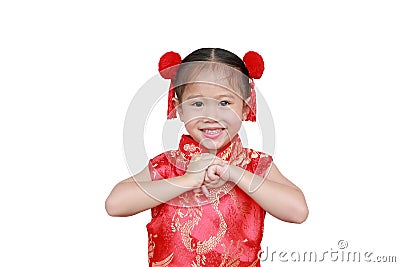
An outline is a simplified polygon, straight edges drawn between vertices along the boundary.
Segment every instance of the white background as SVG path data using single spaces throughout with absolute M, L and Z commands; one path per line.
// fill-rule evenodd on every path
M 195 49 L 203 47 L 222 47 L 242 56 L 250 49 L 262 54 L 266 63 L 265 75 L 255 83 L 263 91 L 274 118 L 276 133 L 276 151 L 274 159 L 281 171 L 304 191 L 310 210 L 309 219 L 302 225 L 288 224 L 267 215 L 262 247 L 278 251 L 335 251 L 340 238 L 349 242 L 348 251 L 372 251 L 376 255 L 397 255 L 398 262 L 399 219 L 398 166 L 400 144 L 399 113 L 400 66 L 399 1 L 261 1 L 242 1 L 238 4 L 204 0 L 191 4 L 187 1 L 143 1 L 139 4 L 133 1 L 1 1 L 0 8 L 0 112 L 1 119 L 0 144 L 1 266 L 147 266 L 147 234 L 145 226 L 150 219 L 150 211 L 126 218 L 111 218 L 106 213 L 103 203 L 116 182 L 131 176 L 124 162 L 122 137 L 125 114 L 136 90 L 156 73 L 159 56 L 172 49 L 185 56 Z M 287 265 L 274 262 L 263 262 L 262 266 Z

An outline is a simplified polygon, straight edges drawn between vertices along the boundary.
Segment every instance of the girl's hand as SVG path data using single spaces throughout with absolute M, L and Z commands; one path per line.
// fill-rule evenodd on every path
M 207 188 L 217 188 L 221 186 L 226 183 L 230 179 L 229 170 L 229 166 L 228 164 L 218 165 L 214 164 L 210 166 L 209 166 L 206 172 L 206 174 L 203 185 L 204 184 Z
M 185 175 L 190 182 L 190 184 L 193 189 L 200 188 L 203 184 L 205 178 L 205 174 L 209 166 L 217 164 L 223 164 L 223 161 L 219 158 L 212 154 L 207 153 L 204 153 L 193 156 L 192 158 L 188 165 Z

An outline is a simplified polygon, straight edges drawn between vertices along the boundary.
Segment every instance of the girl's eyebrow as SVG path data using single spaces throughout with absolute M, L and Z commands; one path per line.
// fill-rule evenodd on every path
M 216 96 L 219 98 L 225 98 L 223 97 L 231 98 L 235 96 L 232 94 L 224 94 Z
M 195 98 L 202 97 L 204 96 L 200 94 L 196 94 L 194 95 L 190 95 L 186 98 L 189 99 Z
M 222 94 L 215 97 L 219 99 L 222 98 L 226 97 L 228 98 L 232 98 L 235 96 L 232 94 Z M 186 98 L 189 99 L 203 97 L 204 97 L 204 96 L 200 94 L 196 94 L 194 95 L 190 95 Z

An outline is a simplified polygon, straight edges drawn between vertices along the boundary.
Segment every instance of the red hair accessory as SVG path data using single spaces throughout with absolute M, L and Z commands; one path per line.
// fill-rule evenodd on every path
M 261 55 L 253 51 L 249 51 L 244 55 L 243 60 L 249 72 L 249 78 L 251 79 L 250 86 L 250 101 L 249 106 L 250 110 L 249 113 L 246 118 L 247 121 L 251 121 L 255 122 L 256 120 L 256 95 L 254 87 L 254 79 L 258 79 L 261 78 L 265 68 L 263 59 Z
M 253 51 L 249 51 L 244 55 L 243 60 L 246 66 L 249 71 L 249 78 L 254 79 L 260 79 L 264 71 L 264 63 L 263 59 L 260 54 L 257 53 Z
M 160 58 L 159 65 L 159 72 L 161 76 L 165 79 L 170 79 L 171 81 L 169 90 L 168 95 L 168 102 L 167 119 L 177 118 L 176 117 L 176 111 L 173 105 L 173 98 L 175 93 L 174 91 L 174 87 L 172 81 L 175 78 L 177 69 L 182 60 L 180 55 L 175 52 L 171 51 L 166 53 Z

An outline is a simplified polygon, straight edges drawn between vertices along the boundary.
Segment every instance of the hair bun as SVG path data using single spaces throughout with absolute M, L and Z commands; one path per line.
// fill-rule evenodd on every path
M 261 78 L 265 68 L 264 67 L 264 62 L 262 56 L 256 52 L 252 51 L 249 51 L 244 55 L 243 60 L 249 72 L 249 78 L 253 78 L 257 79 Z
M 161 56 L 159 63 L 159 72 L 161 76 L 165 79 L 172 79 L 175 77 L 178 65 L 180 64 L 182 60 L 180 55 L 176 52 L 170 51 Z

